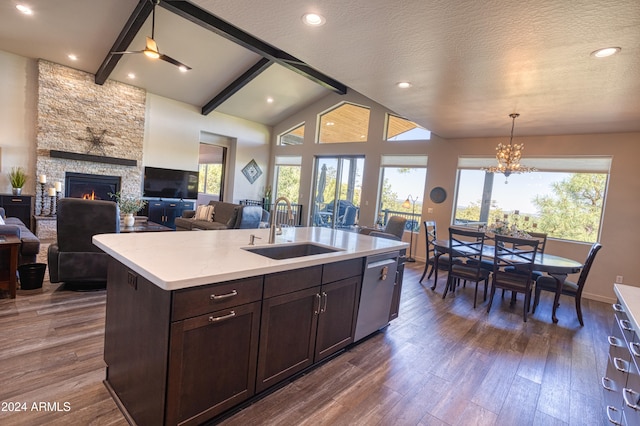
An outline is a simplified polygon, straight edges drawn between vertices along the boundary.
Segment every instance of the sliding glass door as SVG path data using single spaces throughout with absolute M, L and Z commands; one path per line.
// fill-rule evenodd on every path
M 315 164 L 314 194 L 313 201 L 312 222 L 314 226 L 319 226 L 337 228 L 350 228 L 357 224 L 359 214 L 362 179 L 364 164 L 364 156 L 341 156 L 339 157 L 316 157 Z

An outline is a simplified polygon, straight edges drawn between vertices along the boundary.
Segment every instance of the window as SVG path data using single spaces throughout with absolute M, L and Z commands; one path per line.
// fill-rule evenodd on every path
M 385 135 L 385 140 L 390 141 L 426 140 L 430 140 L 431 132 L 428 130 L 411 121 L 405 119 L 391 114 L 387 114 L 387 123 Z
M 381 166 L 379 192 L 379 207 L 377 224 L 384 226 L 390 216 L 397 215 L 407 218 L 406 230 L 420 231 L 421 217 L 423 200 L 421 199 L 424 192 L 427 168 L 427 156 L 384 155 L 381 160 Z M 407 209 L 402 206 L 406 199 L 410 200 L 411 209 Z
M 518 227 L 545 233 L 552 238 L 592 243 L 598 240 L 604 205 L 611 158 L 587 158 L 526 158 L 526 165 L 536 167 L 539 171 L 509 176 L 507 185 L 503 175 L 487 173 L 479 169 L 478 165 L 483 159 L 460 158 L 458 170 L 458 187 L 456 193 L 456 207 L 453 220 L 457 224 L 489 224 L 503 218 L 505 214 L 510 216 L 517 212 Z
M 315 172 L 312 223 L 316 226 L 339 228 L 354 230 L 358 222 L 362 187 L 362 178 L 364 167 L 364 157 L 358 156 L 340 156 L 336 157 L 316 157 L 315 162 Z
M 304 136 L 305 124 L 303 123 L 294 128 L 280 135 L 278 141 L 278 145 L 299 145 L 303 144 Z
M 295 156 L 276 156 L 275 161 L 275 190 L 274 197 L 272 201 L 282 196 L 287 197 L 293 205 L 298 203 L 300 183 L 301 165 L 301 157 Z
M 202 194 L 207 194 L 215 196 L 220 200 L 223 200 L 224 177 L 224 169 L 226 154 L 226 148 L 219 146 L 204 143 L 200 143 L 199 154 L 199 173 L 198 192 Z
M 369 120 L 370 112 L 369 108 L 364 107 L 348 103 L 343 103 L 338 106 L 320 115 L 318 143 L 325 143 L 367 142 L 368 134 Z

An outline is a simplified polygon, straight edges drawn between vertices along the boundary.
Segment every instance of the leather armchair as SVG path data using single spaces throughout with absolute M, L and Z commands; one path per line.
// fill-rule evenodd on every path
M 239 213 L 239 217 L 235 227 L 238 229 L 246 229 L 259 228 L 261 223 L 266 223 L 268 224 L 270 216 L 269 212 L 265 211 L 262 207 L 258 206 L 242 206 L 242 207 Z
M 58 203 L 57 218 L 57 242 L 50 245 L 48 251 L 48 263 L 51 283 L 63 282 L 70 283 L 77 289 L 84 287 L 94 288 L 96 284 L 106 283 L 109 256 L 92 243 L 92 235 L 107 233 L 119 233 L 119 210 L 116 203 L 109 201 L 87 200 L 72 198 L 64 198 Z
M 385 230 L 380 231 L 372 228 L 364 228 L 360 230 L 361 234 L 369 235 L 375 237 L 379 237 L 396 240 L 402 240 L 402 238 L 407 220 L 406 218 L 399 216 L 390 216 L 384 229 Z

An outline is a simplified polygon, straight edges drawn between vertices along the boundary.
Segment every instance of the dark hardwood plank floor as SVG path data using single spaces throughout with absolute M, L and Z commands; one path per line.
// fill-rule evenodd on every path
M 223 421 L 224 425 L 584 425 L 606 424 L 600 378 L 606 368 L 608 348 L 606 339 L 613 319 L 610 305 L 583 299 L 585 326 L 581 328 L 576 317 L 572 299 L 562 297 L 557 326 L 551 322 L 551 294 L 544 294 L 537 312 L 525 324 L 522 320 L 522 296 L 513 307 L 497 293 L 490 313 L 486 314 L 486 303 L 473 310 L 473 286 L 459 289 L 444 300 L 441 296 L 445 277 L 441 277 L 436 292 L 430 290 L 431 280 L 418 284 L 423 265 L 417 262 L 406 269 L 400 316 L 388 328 Z M 71 292 L 45 281 L 43 293 L 20 292 L 15 300 L 0 296 L 0 402 L 5 410 L 17 402 L 25 411 L 0 411 L 0 425 L 127 425 L 102 383 L 105 376 L 105 366 L 102 356 L 104 331 L 105 291 Z

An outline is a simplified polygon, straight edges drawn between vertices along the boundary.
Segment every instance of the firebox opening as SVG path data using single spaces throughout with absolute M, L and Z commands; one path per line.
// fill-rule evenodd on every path
M 121 183 L 121 178 L 118 176 L 113 176 L 89 174 L 67 172 L 65 175 L 65 197 L 88 199 L 95 200 L 113 200 L 113 197 L 109 195 L 120 191 Z

